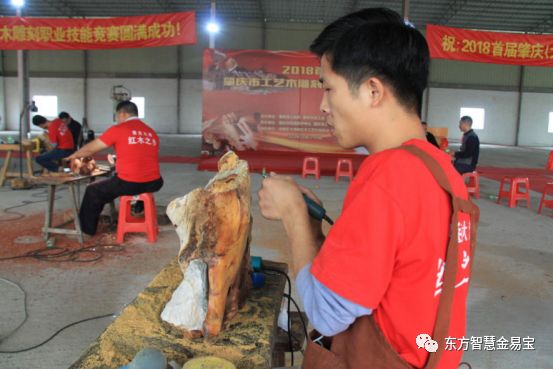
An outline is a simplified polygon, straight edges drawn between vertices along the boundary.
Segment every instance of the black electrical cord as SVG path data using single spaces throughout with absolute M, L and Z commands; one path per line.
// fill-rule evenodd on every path
M 92 262 L 100 260 L 103 256 L 105 252 L 115 252 L 124 250 L 126 246 L 114 244 L 95 244 L 93 245 L 74 250 L 70 250 L 66 248 L 53 247 L 49 248 L 41 248 L 34 250 L 32 250 L 24 254 L 10 257 L 0 258 L 1 261 L 11 260 L 25 258 L 33 258 L 41 261 L 58 262 L 65 262 L 69 261 L 78 262 Z M 85 253 L 93 254 L 93 257 L 87 258 L 80 257 Z
M 28 348 L 18 350 L 8 351 L 0 351 L 0 354 L 13 354 L 20 353 L 32 350 L 41 346 L 45 344 L 51 340 L 64 330 L 72 326 L 88 321 L 103 318 L 114 315 L 113 312 L 112 314 L 108 314 L 84 319 L 67 325 L 60 329 L 56 332 L 50 337 L 46 340 L 38 344 Z M 4 278 L 0 278 L 0 280 L 8 283 L 18 288 L 22 292 L 24 297 L 23 304 L 24 318 L 20 324 L 5 336 L 0 337 L 0 343 L 6 340 L 22 327 L 28 319 L 29 315 L 27 309 L 27 294 L 25 290 L 18 284 L 10 280 Z
M 3 336 L 0 336 L 0 343 L 11 336 L 12 335 L 17 331 L 24 325 L 28 318 L 27 303 L 27 294 L 23 288 L 17 283 L 13 281 L 3 278 L 0 277 L 0 281 L 6 282 L 11 285 L 16 287 L 22 292 L 23 296 L 23 309 L 24 317 L 22 321 L 13 329 L 9 332 Z
M 103 252 L 123 251 L 124 247 L 117 244 L 102 244 L 98 243 L 90 246 L 74 250 L 70 250 L 66 248 L 53 247 L 49 248 L 41 248 L 30 251 L 24 254 L 11 257 L 0 258 L 1 261 L 11 260 L 25 258 L 34 258 L 41 261 L 60 262 L 72 261 L 75 262 L 92 262 L 100 260 L 103 256 Z M 11 210 L 36 203 L 47 201 L 48 193 L 46 189 L 40 192 L 31 194 L 31 197 L 40 198 L 44 199 L 35 201 L 24 200 L 21 204 L 3 209 L 3 213 L 15 215 L 16 217 L 9 219 L 0 219 L 0 222 L 9 222 L 21 219 L 26 215 Z M 85 254 L 92 254 L 92 257 L 87 258 L 81 256 Z M 66 188 L 60 188 L 58 191 L 66 190 Z M 55 197 L 56 200 L 61 197 Z
M 50 341 L 60 333 L 64 330 L 75 325 L 85 322 L 98 319 L 114 316 L 114 312 L 109 314 L 107 314 L 93 317 L 80 320 L 69 324 L 63 327 L 57 331 L 50 337 L 44 341 L 38 344 L 24 349 L 9 351 L 0 351 L 0 354 L 15 354 L 24 352 L 29 351 L 35 349 L 44 345 Z
M 309 339 L 307 327 L 305 321 L 302 316 L 301 311 L 297 303 L 296 302 L 290 295 L 284 294 L 284 298 L 285 297 L 291 300 L 298 312 L 303 328 L 306 341 Z
M 48 195 L 46 190 L 40 192 L 31 194 L 31 197 L 41 198 L 46 196 L 46 198 L 39 200 L 34 201 L 26 200 L 22 201 L 21 204 L 2 209 L 2 212 L 9 215 L 14 215 L 15 217 L 7 219 L 0 219 L 0 222 L 9 222 L 18 220 L 22 219 L 26 216 L 23 214 L 12 210 L 32 204 L 39 203 L 47 201 L 47 194 Z M 55 197 L 55 199 L 59 199 L 61 197 Z M 61 188 L 60 191 L 65 189 L 66 188 Z
M 287 317 L 288 322 L 287 327 L 289 342 L 289 348 L 291 355 L 291 365 L 294 366 L 294 354 L 292 338 L 291 327 L 291 320 L 290 316 L 291 306 L 291 299 L 288 299 L 287 310 Z M 269 268 L 263 266 L 262 270 L 272 272 L 280 274 L 285 276 L 288 284 L 288 295 L 291 296 L 291 281 L 287 273 L 277 269 Z

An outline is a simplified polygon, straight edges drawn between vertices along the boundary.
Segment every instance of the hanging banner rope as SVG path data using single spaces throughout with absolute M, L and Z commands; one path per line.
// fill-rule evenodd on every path
M 154 15 L 125 17 L 85 19 L 65 18 L 42 18 L 0 17 L 0 49 L 9 50 L 76 50 L 93 49 L 136 48 L 166 46 L 196 43 L 195 12 L 180 12 Z
M 426 29 L 426 37 L 430 50 L 430 54 L 432 58 L 500 64 L 508 64 L 532 66 L 553 66 L 553 35 L 543 35 L 508 33 L 471 30 L 433 25 L 427 24 Z

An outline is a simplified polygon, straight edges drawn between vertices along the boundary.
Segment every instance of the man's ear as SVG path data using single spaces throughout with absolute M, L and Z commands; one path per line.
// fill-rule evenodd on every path
M 368 100 L 367 101 L 371 107 L 376 107 L 382 104 L 382 102 L 385 97 L 387 92 L 385 86 L 379 78 L 375 77 L 371 77 L 364 82 L 361 88 L 362 88 L 365 96 Z

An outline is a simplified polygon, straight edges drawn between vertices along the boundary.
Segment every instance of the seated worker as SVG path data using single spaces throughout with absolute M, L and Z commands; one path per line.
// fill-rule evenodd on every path
M 439 145 L 435 137 L 432 133 L 427 130 L 428 129 L 427 122 L 423 121 L 421 123 L 425 132 L 427 141 L 438 148 L 439 148 Z
M 71 132 L 74 141 L 75 149 L 76 150 L 80 148 L 83 142 L 82 125 L 77 121 L 72 118 L 67 112 L 59 112 L 58 118 L 62 120 L 67 126 Z
M 459 128 L 463 133 L 460 150 L 454 153 L 454 166 L 460 174 L 471 172 L 476 170 L 479 157 L 479 149 L 480 143 L 478 137 L 472 128 L 473 119 L 469 116 L 462 116 L 459 122 Z
M 111 127 L 98 138 L 87 144 L 65 160 L 90 156 L 113 145 L 117 157 L 116 166 L 117 174 L 109 179 L 94 182 L 87 187 L 81 206 L 79 215 L 82 231 L 89 236 L 96 234 L 99 218 L 104 206 L 120 196 L 125 195 L 137 195 L 143 193 L 150 193 L 159 191 L 163 185 L 163 180 L 160 174 L 158 155 L 159 155 L 159 139 L 154 130 L 138 118 L 138 107 L 130 101 L 119 102 L 116 108 L 116 117 L 118 124 Z
M 36 157 L 36 161 L 37 163 L 51 172 L 57 172 L 58 170 L 60 160 L 69 156 L 74 152 L 74 144 L 72 135 L 65 123 L 59 118 L 51 121 L 40 115 L 35 115 L 32 119 L 32 124 L 48 131 L 48 136 L 52 149 Z
M 292 178 L 273 174 L 264 180 L 258 193 L 260 212 L 265 218 L 282 221 L 291 250 L 291 270 L 296 274 L 296 287 L 310 322 L 321 335 L 332 339 L 331 352 L 326 351 L 328 340 L 315 339 L 308 342 L 302 369 L 325 369 L 330 368 L 359 369 L 423 368 L 428 360 L 437 360 L 437 369 L 457 369 L 463 352 L 444 350 L 445 342 L 440 342 L 436 355 L 428 353 L 436 347 L 432 341 L 427 350 L 418 348 L 417 337 L 422 333 L 433 334 L 438 308 L 441 304 L 444 264 L 451 229 L 452 203 L 450 195 L 442 188 L 424 162 L 406 149 L 422 151 L 441 169 L 455 196 L 467 201 L 468 195 L 461 177 L 452 165 L 450 156 L 429 144 L 421 127 L 420 109 L 429 69 L 429 49 L 422 34 L 404 22 L 400 15 L 389 9 L 370 8 L 347 15 L 327 26 L 311 45 L 311 51 L 320 58 L 323 92 L 320 108 L 339 145 L 346 150 L 363 145 L 371 154 L 362 163 L 347 192 L 341 213 L 326 236 L 322 233 L 321 222 L 309 217 L 303 194 L 320 203 L 313 192 L 298 185 Z M 451 311 L 444 317 L 446 337 L 463 337 L 465 333 L 466 302 L 472 259 L 469 237 L 464 233 L 458 251 L 464 256 L 448 268 L 447 291 L 453 286 Z M 378 347 L 386 351 L 387 356 L 374 355 Z M 324 342 L 324 348 L 315 342 Z

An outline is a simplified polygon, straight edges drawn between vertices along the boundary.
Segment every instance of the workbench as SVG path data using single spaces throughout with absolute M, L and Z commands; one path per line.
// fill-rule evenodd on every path
M 14 152 L 23 152 L 25 155 L 26 166 L 26 170 L 21 169 L 23 177 L 28 178 L 33 178 L 32 155 L 33 145 L 31 141 L 24 141 L 23 145 L 17 144 L 0 144 L 0 151 L 6 151 L 6 154 L 2 168 L 0 171 L 0 187 L 4 185 L 4 183 L 7 179 L 20 176 L 20 172 L 9 172 L 9 166 Z
M 107 168 L 105 169 L 96 169 L 91 175 L 77 175 L 70 173 L 53 173 L 32 178 L 31 183 L 38 185 L 47 185 L 48 187 L 45 215 L 45 223 L 42 230 L 44 238 L 47 241 L 51 234 L 55 234 L 76 235 L 81 244 L 84 242 L 78 214 L 79 214 L 80 198 L 80 184 L 84 182 L 93 182 L 97 177 L 109 175 L 112 172 Z M 69 187 L 71 207 L 73 214 L 73 218 L 75 229 L 69 229 L 52 226 L 56 189 L 59 186 L 65 185 Z M 112 202 L 112 213 L 114 210 Z
M 69 369 L 112 369 L 129 363 L 138 351 L 146 347 L 152 347 L 161 350 L 169 362 L 173 360 L 182 365 L 192 358 L 202 356 L 217 356 L 233 362 L 237 369 L 271 368 L 274 364 L 272 356 L 275 345 L 277 326 L 277 318 L 279 313 L 285 285 L 285 276 L 277 274 L 267 274 L 265 286 L 257 289 L 251 289 L 244 305 L 230 322 L 227 328 L 222 330 L 217 337 L 209 338 L 189 339 L 178 329 L 162 321 L 160 315 L 164 307 L 182 280 L 182 273 L 175 257 L 153 280 L 119 315 Z M 263 261 L 266 266 L 286 272 L 287 264 Z

